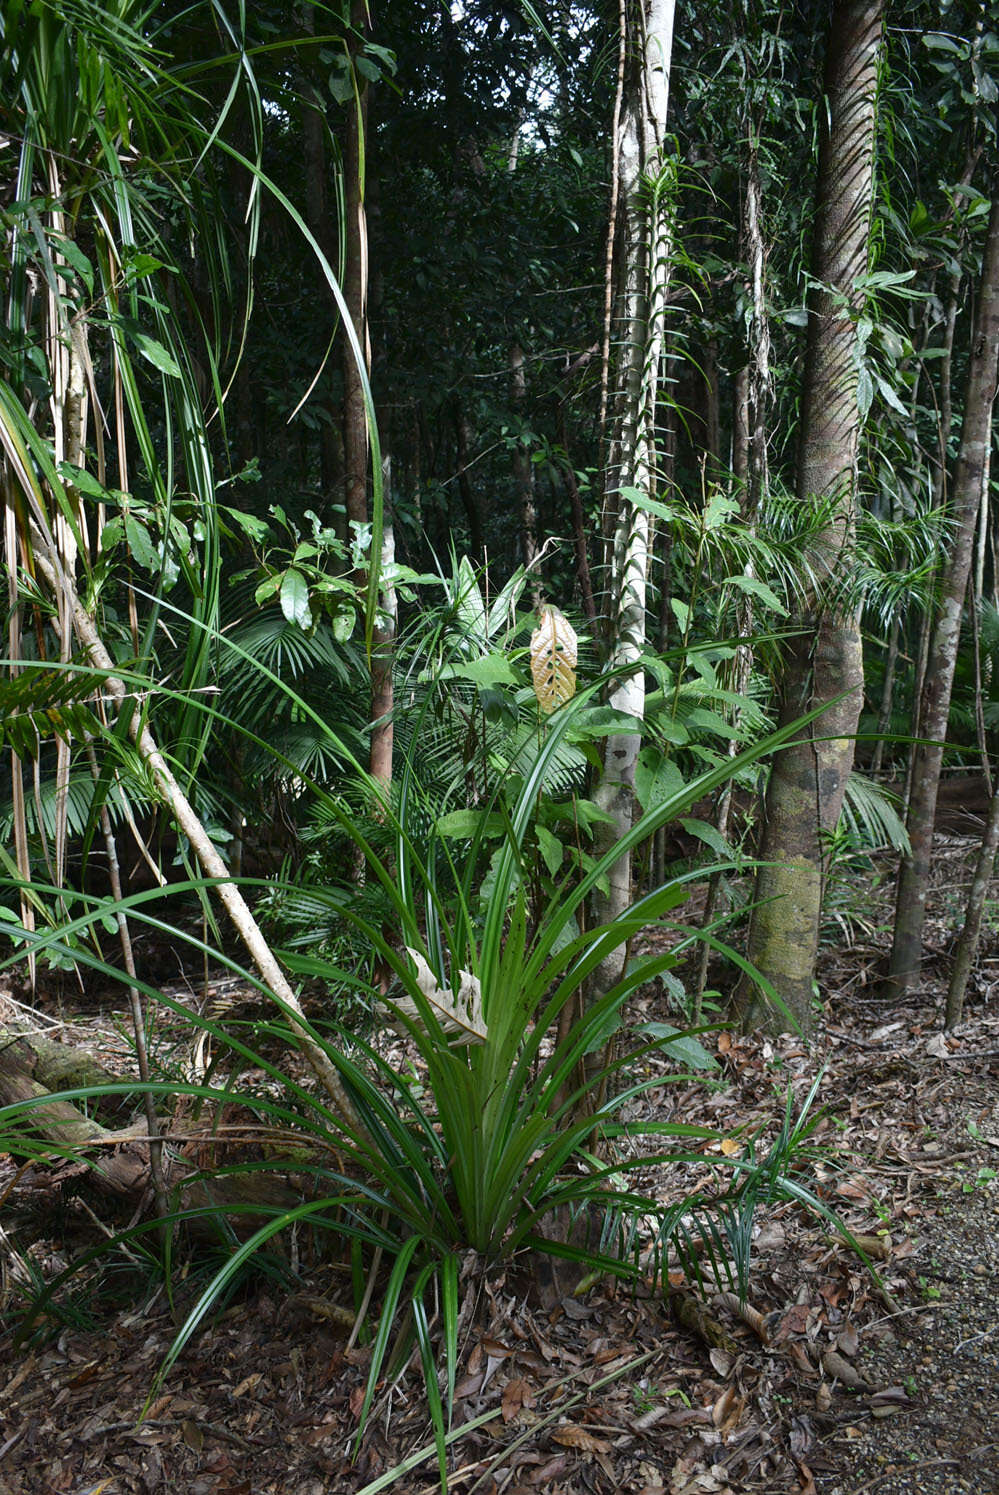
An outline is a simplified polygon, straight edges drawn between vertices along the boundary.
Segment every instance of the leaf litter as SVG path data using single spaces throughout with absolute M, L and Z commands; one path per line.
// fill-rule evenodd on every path
M 612 1495 L 906 1495 L 910 1492 L 999 1491 L 999 1316 L 993 1288 L 999 1272 L 999 1092 L 998 959 L 984 947 L 964 1026 L 941 1039 L 939 1024 L 946 970 L 932 967 L 909 1005 L 886 1007 L 869 975 L 884 951 L 872 942 L 825 952 L 821 974 L 826 1003 L 824 1033 L 809 1052 L 799 1040 L 710 1034 L 722 1083 L 658 1086 L 640 1098 L 657 1116 L 715 1127 L 726 1140 L 775 1131 L 788 1090 L 800 1104 L 821 1072 L 819 1145 L 808 1184 L 837 1215 L 844 1234 L 790 1202 L 758 1210 L 747 1301 L 722 1284 L 704 1300 L 672 1261 L 667 1293 L 603 1279 L 588 1287 L 569 1264 L 524 1257 L 487 1273 L 466 1324 L 456 1394 L 450 1484 L 460 1495 Z M 432 1437 L 414 1375 L 386 1386 L 358 1458 L 351 1458 L 370 1350 L 350 1342 L 349 1285 L 335 1267 L 299 1258 L 295 1291 L 259 1275 L 188 1348 L 140 1422 L 155 1372 L 173 1337 L 174 1321 L 162 1292 L 124 1262 L 118 1281 L 93 1277 L 45 1339 L 14 1352 L 17 1307 L 28 1285 L 62 1270 L 75 1238 L 96 1228 L 78 1171 L 37 1168 L 23 1169 L 4 1199 L 0 1251 L 4 1337 L 0 1337 L 0 1495 L 185 1491 L 187 1495 L 313 1495 L 436 1491 Z M 660 1173 L 651 1165 L 635 1182 L 662 1199 L 691 1182 Z M 667 1017 L 664 994 L 652 988 L 636 1003 L 636 1022 Z M 108 1019 L 96 1016 L 87 1026 L 107 1055 Z M 0 1158 L 0 1196 L 14 1180 L 14 1163 Z M 176 1281 L 177 1313 L 200 1286 Z M 406 1459 L 413 1465 L 389 1483 L 385 1477 Z

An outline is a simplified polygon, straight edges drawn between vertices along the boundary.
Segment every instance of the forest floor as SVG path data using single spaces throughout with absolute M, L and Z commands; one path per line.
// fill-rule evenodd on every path
M 516 1263 L 486 1278 L 457 1387 L 455 1423 L 479 1422 L 452 1445 L 452 1488 L 462 1495 L 617 1495 L 842 1495 L 999 1491 L 999 942 L 983 946 L 963 1026 L 943 1038 L 941 1016 L 952 915 L 975 843 L 954 838 L 939 848 L 925 981 L 910 1004 L 890 1007 L 876 994 L 888 916 L 875 895 L 864 901 L 864 918 L 824 952 L 821 975 L 826 1017 L 815 1045 L 713 1034 L 722 1085 L 658 1086 L 643 1101 L 660 1116 L 717 1126 L 727 1137 L 748 1126 L 772 1138 L 790 1093 L 799 1107 L 817 1076 L 822 1120 L 808 1180 L 854 1235 L 868 1238 L 878 1276 L 821 1220 L 788 1203 L 758 1213 L 747 1304 L 716 1297 L 699 1329 L 684 1326 L 657 1291 L 634 1292 L 603 1280 L 586 1291 L 531 1262 Z M 357 1460 L 350 1457 L 370 1349 L 347 1346 L 349 1284 L 300 1262 L 301 1282 L 291 1291 L 261 1275 L 186 1350 L 146 1409 L 147 1396 L 176 1327 L 161 1289 L 122 1258 L 86 1279 L 44 1335 L 13 1349 L 25 1260 L 42 1279 L 60 1270 L 65 1252 L 102 1229 L 86 1194 L 39 1165 L 19 1174 L 0 1156 L 0 1263 L 3 1267 L 0 1330 L 0 1495 L 318 1495 L 437 1490 L 429 1429 L 414 1376 L 381 1402 Z M 106 1011 L 72 1017 L 71 1032 L 125 1052 L 122 1022 Z M 183 1312 L 206 1279 L 182 1262 L 175 1301 Z M 390 1485 L 379 1477 L 422 1449 L 425 1455 Z M 669 1017 L 650 992 L 644 1016 Z M 666 1187 L 651 1169 L 645 1187 Z

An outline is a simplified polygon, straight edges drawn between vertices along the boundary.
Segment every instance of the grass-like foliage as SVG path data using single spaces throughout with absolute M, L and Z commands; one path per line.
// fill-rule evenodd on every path
M 624 959 L 637 935 L 675 919 L 696 874 L 672 877 L 607 926 L 586 927 L 587 900 L 615 860 L 797 730 L 790 728 L 691 781 L 643 816 L 625 839 L 600 858 L 570 866 L 538 906 L 526 861 L 549 766 L 593 692 L 585 692 L 539 724 L 534 758 L 507 782 L 499 778 L 464 843 L 439 835 L 409 762 L 391 798 L 356 768 L 371 804 L 368 815 L 319 790 L 378 900 L 354 898 L 344 885 L 311 891 L 352 934 L 345 946 L 374 953 L 368 968 L 345 968 L 315 952 L 287 956 L 289 964 L 336 990 L 366 990 L 369 1000 L 407 1039 L 410 1062 L 402 1074 L 377 1038 L 365 1042 L 329 1023 L 312 1023 L 310 1033 L 342 1080 L 353 1114 L 346 1116 L 299 1074 L 299 1061 L 274 1059 L 274 1038 L 300 1047 L 301 1020 L 279 1002 L 251 1043 L 200 1017 L 236 1076 L 223 1088 L 157 1084 L 154 1093 L 249 1105 L 278 1138 L 295 1140 L 293 1165 L 284 1146 L 269 1158 L 215 1170 L 203 1181 L 210 1194 L 241 1173 L 292 1171 L 303 1183 L 301 1202 L 288 1208 L 235 1205 L 266 1220 L 246 1241 L 230 1234 L 230 1249 L 185 1320 L 160 1371 L 160 1380 L 255 1256 L 286 1229 L 302 1224 L 351 1244 L 358 1304 L 370 1300 L 372 1356 L 361 1418 L 362 1432 L 380 1382 L 399 1373 L 415 1352 L 422 1371 L 443 1482 L 460 1343 L 461 1302 L 476 1272 L 525 1252 L 543 1252 L 622 1277 L 654 1274 L 673 1238 L 681 1248 L 693 1211 L 721 1257 L 743 1261 L 755 1204 L 785 1190 L 788 1147 L 758 1166 L 749 1154 L 731 1167 L 729 1185 L 663 1209 L 628 1186 L 628 1174 L 652 1158 L 621 1159 L 614 1142 L 640 1133 L 653 1138 L 659 1161 L 720 1166 L 705 1129 L 674 1122 L 628 1120 L 636 1095 L 665 1077 L 634 1079 L 653 1049 L 674 1056 L 668 1079 L 712 1066 L 696 1034 L 652 1024 L 628 1037 L 621 1031 L 623 1006 L 636 987 L 675 965 L 695 934 L 676 926 L 666 953 Z M 75 919 L 30 937 L 35 952 L 74 952 L 100 966 L 81 944 L 81 933 L 105 912 L 100 900 L 80 899 Z M 158 890 L 127 898 L 122 913 L 163 929 Z M 594 971 L 617 953 L 621 976 L 595 1004 L 584 1000 Z M 16 1148 L 31 1107 L 0 1110 L 0 1132 Z M 268 1094 L 251 1096 L 237 1078 L 241 1067 L 264 1069 Z M 191 1214 L 191 1178 L 178 1187 L 178 1220 Z M 593 1063 L 613 1032 L 616 1058 Z M 481 876 L 488 866 L 488 897 L 480 897 Z M 222 1223 L 229 1204 L 213 1206 Z

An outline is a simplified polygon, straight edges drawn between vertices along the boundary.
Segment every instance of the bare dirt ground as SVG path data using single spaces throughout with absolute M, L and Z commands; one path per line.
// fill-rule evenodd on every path
M 952 890 L 962 882 L 972 843 L 952 842 L 940 862 L 926 982 L 912 1005 L 888 1009 L 874 991 L 883 938 L 872 911 L 857 943 L 837 942 L 823 958 L 824 1032 L 816 1046 L 713 1034 L 722 1085 L 654 1088 L 644 1102 L 660 1115 L 707 1123 L 733 1138 L 748 1126 L 772 1136 L 790 1092 L 799 1106 L 820 1072 L 821 1149 L 809 1183 L 868 1246 L 879 1278 L 826 1223 L 788 1203 L 759 1213 L 748 1302 L 715 1297 L 706 1320 L 679 1322 L 685 1294 L 625 1288 L 603 1280 L 585 1291 L 527 1259 L 487 1275 L 464 1350 L 454 1422 L 479 1424 L 452 1444 L 451 1487 L 463 1495 L 584 1494 L 849 1495 L 999 1491 L 999 1006 L 999 954 L 984 947 L 963 1027 L 943 1039 L 940 1028 Z M 147 1408 L 146 1399 L 175 1327 L 166 1297 L 151 1275 L 121 1257 L 87 1278 L 29 1343 L 13 1349 L 27 1261 L 39 1280 L 60 1269 L 67 1253 L 102 1230 L 86 1191 L 39 1166 L 20 1173 L 0 1157 L 0 1259 L 4 1266 L 0 1352 L 0 1495 L 67 1495 L 178 1492 L 182 1495 L 375 1495 L 386 1472 L 413 1458 L 390 1488 L 423 1493 L 439 1488 L 416 1376 L 385 1395 L 358 1457 L 351 1456 L 369 1349 L 348 1347 L 350 1284 L 330 1266 L 300 1258 L 292 1289 L 259 1273 L 185 1352 Z M 180 1261 L 174 1311 L 183 1313 L 204 1281 L 194 1262 Z M 123 1048 L 106 1012 L 83 1022 Z M 651 1171 L 643 1183 L 664 1195 L 679 1182 Z M 650 992 L 646 1016 L 666 1015 Z

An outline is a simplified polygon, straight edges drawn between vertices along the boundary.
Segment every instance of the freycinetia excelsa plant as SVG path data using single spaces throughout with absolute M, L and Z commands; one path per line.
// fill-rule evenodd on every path
M 691 1211 L 713 1208 L 707 1194 L 663 1208 L 627 1185 L 636 1162 L 613 1155 L 616 1141 L 640 1132 L 660 1141 L 659 1161 L 719 1165 L 706 1130 L 676 1122 L 625 1120 L 621 1112 L 655 1079 L 634 1079 L 634 1066 L 655 1049 L 674 1057 L 672 1077 L 712 1066 L 697 1034 L 656 1025 L 622 1036 L 610 1071 L 587 1081 L 582 1060 L 620 1026 L 623 1004 L 639 984 L 674 966 L 698 934 L 678 927 L 672 950 L 626 963 L 621 979 L 591 1007 L 572 1005 L 598 965 L 652 925 L 670 924 L 688 895 L 694 873 L 671 879 L 638 900 L 610 925 L 587 929 L 582 910 L 620 844 L 584 871 L 572 866 L 555 879 L 543 906 L 529 911 L 522 860 L 553 763 L 574 726 L 592 707 L 593 686 L 538 721 L 534 751 L 511 778 L 491 785 L 479 820 L 462 841 L 439 834 L 411 758 L 403 762 L 394 798 L 370 779 L 330 725 L 299 697 L 298 709 L 326 733 L 390 834 L 390 851 L 379 856 L 366 833 L 370 822 L 317 784 L 312 789 L 357 854 L 392 918 L 371 922 L 347 883 L 312 890 L 390 973 L 386 992 L 362 971 L 312 953 L 292 952 L 290 968 L 348 990 L 360 988 L 408 1038 L 413 1065 L 408 1074 L 387 1059 L 377 1039 L 362 1041 L 330 1022 L 306 1019 L 276 998 L 273 1013 L 248 1034 L 187 1014 L 231 1057 L 217 1062 L 212 1084 L 148 1085 L 148 1093 L 249 1106 L 281 1136 L 296 1138 L 295 1176 L 307 1185 L 300 1205 L 252 1207 L 266 1222 L 233 1248 L 182 1324 L 162 1375 L 251 1259 L 281 1232 L 296 1223 L 350 1244 L 358 1300 L 372 1320 L 372 1356 L 361 1419 L 363 1428 L 381 1379 L 405 1364 L 413 1346 L 422 1369 L 443 1483 L 458 1355 L 462 1277 L 499 1260 L 538 1250 L 625 1277 L 646 1271 L 651 1242 L 637 1222 L 655 1219 L 658 1260 Z M 630 849 L 799 729 L 794 725 L 689 781 L 643 815 L 624 842 Z M 226 1180 L 290 1167 L 285 1156 L 206 1169 L 202 1183 L 217 1203 L 192 1205 L 184 1171 L 177 1172 L 178 1219 L 212 1210 L 224 1217 Z M 300 1045 L 303 1032 L 335 1071 L 350 1105 L 346 1113 L 298 1077 L 298 1066 L 274 1057 L 273 1040 Z M 32 948 L 59 950 L 104 916 L 106 905 L 80 894 L 71 919 L 30 936 Z M 745 1229 L 747 1165 L 715 1199 L 718 1230 Z M 161 930 L 172 925 L 157 909 L 159 889 L 125 898 L 122 911 Z M 598 1220 L 593 1244 L 577 1244 L 565 1223 L 581 1215 Z M 12 1144 L 31 1107 L 0 1111 L 0 1125 Z M 262 1070 L 270 1082 L 263 1094 L 238 1080 L 242 1067 Z M 781 1192 L 785 1174 L 774 1164 L 762 1193 Z M 493 879 L 487 904 L 477 896 L 484 865 Z M 81 957 L 107 973 L 112 967 L 85 949 Z M 166 1000 L 135 977 L 149 1001 Z M 497 845 L 492 833 L 495 815 L 503 827 Z M 178 891 L 205 885 L 190 879 Z

